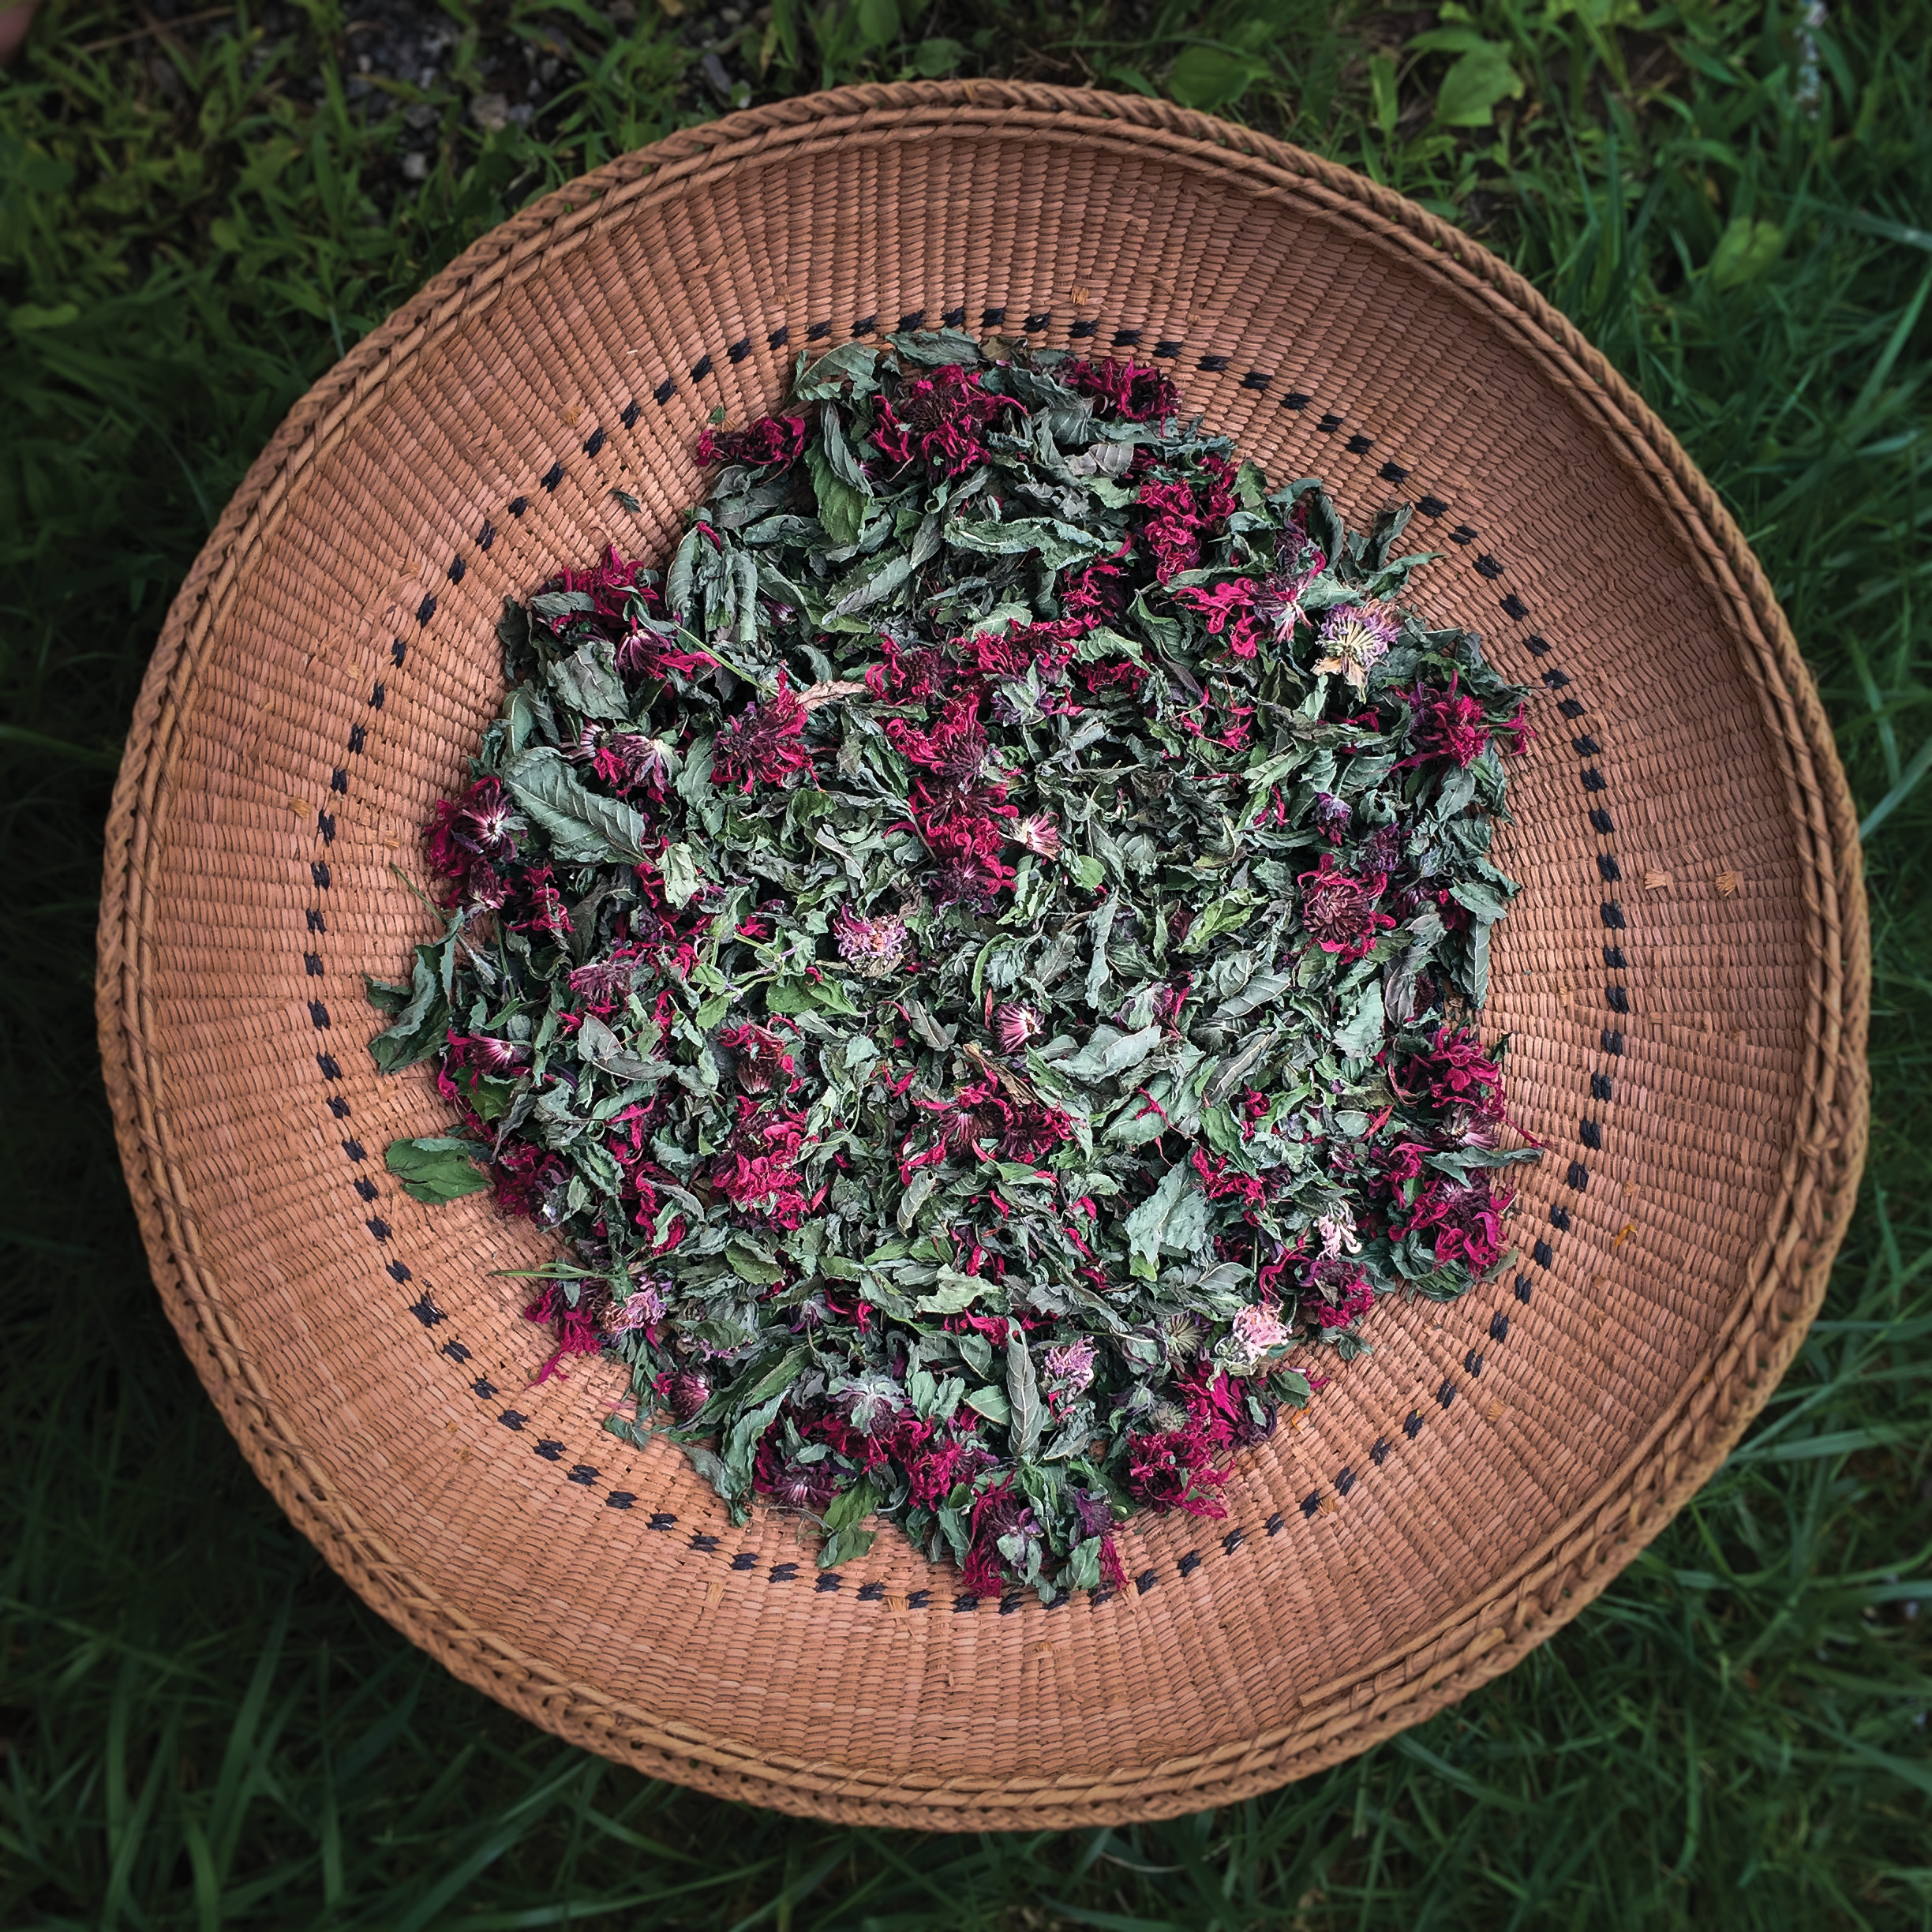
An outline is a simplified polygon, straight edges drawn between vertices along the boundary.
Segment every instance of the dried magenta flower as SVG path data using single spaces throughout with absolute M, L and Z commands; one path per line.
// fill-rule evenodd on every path
M 758 466 L 792 462 L 802 455 L 806 444 L 807 420 L 803 415 L 764 417 L 737 431 L 722 431 L 710 426 L 700 432 L 697 453 L 701 464 L 736 463 Z
M 1380 910 L 1377 904 L 1387 882 L 1382 874 L 1357 877 L 1339 868 L 1332 853 L 1324 852 L 1316 870 L 1298 875 L 1302 897 L 1301 914 L 1303 927 L 1324 951 L 1336 955 L 1343 964 L 1352 964 L 1372 949 L 1380 930 L 1394 928 L 1395 919 Z

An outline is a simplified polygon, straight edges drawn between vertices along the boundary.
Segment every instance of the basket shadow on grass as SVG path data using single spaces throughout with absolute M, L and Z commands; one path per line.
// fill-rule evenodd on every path
M 1627 105 L 1578 21 L 1477 9 L 1526 89 L 1510 140 L 1429 124 L 1450 51 L 1391 58 L 1391 99 L 1346 42 L 1324 40 L 1332 99 L 1293 86 L 1295 42 L 1262 56 L 1242 109 L 1451 210 L 1480 193 L 1507 208 L 1500 244 L 1638 380 L 1740 515 L 1821 680 L 1867 829 L 1875 948 L 1874 1147 L 1863 1200 L 1822 1318 L 1762 1421 L 1718 1477 L 1597 1605 L 1515 1672 L 1436 1720 L 1320 1778 L 1230 1810 L 1139 1829 L 958 1840 L 842 1830 L 718 1804 L 567 1750 L 444 1676 L 343 1589 L 259 1490 L 172 1341 L 148 1283 L 97 1084 L 88 990 L 99 831 L 123 724 L 168 596 L 239 474 L 306 382 L 436 267 L 530 191 L 689 116 L 683 51 L 638 28 L 628 65 L 576 71 L 545 148 L 520 128 L 444 144 L 420 194 L 381 193 L 395 131 L 332 86 L 290 90 L 298 43 L 233 39 L 195 55 L 197 146 L 92 57 L 32 61 L 0 96 L 0 144 L 14 143 L 0 217 L 13 346 L 0 360 L 0 733 L 9 781 L 0 807 L 0 984 L 8 1104 L 0 1113 L 0 1231 L 9 1262 L 0 1581 L 0 1921 L 9 1925 L 380 1926 L 1171 1927 L 1783 1923 L 1797 1910 L 1848 1926 L 1932 1919 L 1932 1661 L 1920 1609 L 1932 1525 L 1932 696 L 1926 687 L 1931 240 L 1912 220 L 1932 200 L 1926 21 L 1846 20 L 1822 45 L 1827 99 L 1816 122 L 1794 100 L 1789 42 L 1758 12 L 1707 9 L 1702 28 L 1664 32 L 1676 93 Z M 1248 11 L 1021 23 L 1053 60 L 1162 78 L 1189 26 L 1236 51 Z M 896 72 L 922 28 L 912 28 L 862 69 Z M 803 11 L 799 68 L 833 42 Z M 1404 29 L 1371 21 L 1360 47 L 1393 46 Z

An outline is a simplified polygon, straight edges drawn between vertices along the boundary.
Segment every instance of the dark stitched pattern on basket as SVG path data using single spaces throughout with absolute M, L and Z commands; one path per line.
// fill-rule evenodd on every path
M 1611 814 L 1600 801 L 1610 784 L 1598 766 L 1586 763 L 1579 773 L 1592 830 L 1605 841 L 1616 833 Z M 1358 1483 L 1353 1467 L 1338 1471 L 1331 1492 L 1314 1489 L 1298 1505 L 1305 1522 L 1338 1510 Z M 930 1606 L 930 1592 L 916 1589 L 894 1604 L 882 1583 L 863 1583 L 857 1601 L 919 1609 Z M 425 1285 L 406 1309 L 428 1330 L 448 1320 Z M 1586 1116 L 1578 1120 L 1578 1146 L 1593 1153 L 1604 1147 L 1602 1121 Z M 1492 585 L 1507 575 L 1507 564 L 1485 551 L 1472 558 L 1476 574 Z M 565 1481 L 592 1490 L 603 1480 L 597 1467 L 578 1462 L 561 1473 Z M 1611 1072 L 1590 1071 L 1590 1099 L 1608 1106 L 1616 1098 Z M 1628 930 L 1623 904 L 1612 898 L 1599 905 L 1603 927 L 1615 933 Z M 1449 515 L 1451 504 L 1427 491 L 1417 499 L 1416 511 L 1435 522 Z M 1513 590 L 1498 599 L 1498 608 L 1517 624 L 1530 617 L 1529 608 Z M 1571 679 L 1552 664 L 1541 673 L 1546 695 L 1571 691 Z M 333 889 L 328 861 L 319 856 L 309 862 L 312 886 L 319 895 Z M 1568 1163 L 1563 1185 L 1579 1194 L 1589 1185 L 1589 1169 L 1578 1159 Z M 1627 987 L 1614 980 L 1605 985 L 1606 1004 L 1619 1016 L 1631 1012 Z M 1603 754 L 1595 733 L 1586 730 L 1571 739 L 1575 754 L 1587 760 Z M 1219 1554 L 1231 1558 L 1246 1545 L 1249 1533 L 1237 1526 L 1221 1537 Z M 1622 876 L 1615 854 L 1606 848 L 1597 855 L 1601 880 L 1614 885 Z M 1406 482 L 1413 470 L 1390 457 L 1375 472 L 1393 485 Z M 1607 1062 L 1623 1055 L 1623 1032 L 1604 1028 L 1600 1050 Z M 1354 431 L 1339 447 L 1352 455 L 1368 455 L 1376 446 L 1371 436 Z M 1556 699 L 1556 710 L 1571 724 L 1586 715 L 1583 702 L 1571 694 Z M 1380 1471 L 1396 1445 L 1380 1435 L 1366 1453 L 1370 1465 Z M 611 443 L 604 429 L 595 425 L 581 447 L 593 462 Z M 326 935 L 326 904 L 305 908 L 305 934 Z M 1530 1256 L 1539 1270 L 1554 1267 L 1554 1247 L 1547 1237 L 1535 1240 Z M 567 474 L 564 461 L 555 458 L 538 484 L 553 494 Z M 342 1081 L 340 1065 L 325 1050 L 315 1058 L 325 1085 Z M 1498 1309 L 1487 1324 L 1491 1342 L 1506 1343 L 1511 1317 Z M 1443 534 L 1464 550 L 1479 540 L 1477 530 L 1459 522 Z M 566 1445 L 546 1438 L 532 1446 L 539 1459 L 560 1464 Z M 1198 358 L 1200 369 L 1219 372 L 1232 367 L 1232 355 L 1207 351 Z M 350 796 L 350 766 L 333 767 L 328 789 L 343 799 Z M 1540 663 L 1551 657 L 1552 646 L 1532 631 L 1520 640 Z M 1463 1373 L 1472 1383 L 1482 1374 L 1485 1355 L 1473 1347 L 1463 1357 Z M 1112 346 L 1133 349 L 1142 340 L 1139 328 L 1120 328 L 1111 335 Z M 1316 399 L 1309 391 L 1289 390 L 1279 406 L 1302 412 Z M 1602 958 L 1609 972 L 1627 970 L 1621 945 L 1604 944 Z M 436 597 L 425 593 L 414 615 L 419 631 L 436 617 Z M 1201 1552 L 1191 1549 L 1174 1566 L 1184 1581 L 1203 1567 Z M 318 813 L 317 837 L 326 848 L 336 837 L 335 814 Z M 1400 1431 L 1413 1442 L 1425 1427 L 1421 1410 L 1411 1407 Z M 1517 1302 L 1527 1307 L 1533 1293 L 1530 1275 L 1518 1271 L 1513 1284 Z M 387 1245 L 394 1231 L 379 1215 L 365 1220 L 373 1240 Z M 769 1568 L 768 1583 L 794 1581 L 799 1565 L 787 1561 Z M 1273 374 L 1251 369 L 1240 379 L 1242 389 L 1266 390 Z M 326 1032 L 333 1024 L 325 1003 L 309 1002 L 313 1025 Z M 326 970 L 320 952 L 305 947 L 305 975 L 321 977 Z M 1454 1377 L 1445 1376 L 1435 1398 L 1446 1412 L 1458 1392 Z M 1159 1573 L 1150 1567 L 1133 1579 L 1133 1592 L 1144 1595 L 1159 1584 Z M 1069 337 L 1091 338 L 1102 327 L 1097 317 L 1073 322 Z M 690 1548 L 722 1554 L 717 1536 L 693 1533 Z M 413 1280 L 407 1264 L 391 1258 L 384 1271 L 399 1286 Z M 367 730 L 358 722 L 347 735 L 349 755 L 364 753 Z M 627 1511 L 636 1501 L 634 1492 L 611 1490 L 605 1506 Z M 1026 315 L 1025 333 L 1046 331 L 1052 316 L 1043 310 Z M 365 1204 L 378 1198 L 378 1186 L 361 1174 L 351 1184 Z M 758 1567 L 755 1554 L 740 1551 L 730 1557 L 729 1569 L 747 1572 Z M 336 1121 L 350 1117 L 347 1099 L 331 1091 L 326 1105 Z M 668 373 L 651 392 L 657 403 L 667 404 L 678 387 Z M 879 317 L 872 313 L 850 326 L 853 339 L 875 333 Z M 506 1429 L 522 1434 L 528 1418 L 511 1409 L 497 1417 Z M 817 1593 L 838 1594 L 844 1578 L 832 1571 L 818 1576 Z M 451 1339 L 440 1351 L 459 1365 L 470 1358 L 467 1346 Z M 641 418 L 641 404 L 629 399 L 617 419 L 627 431 Z M 689 369 L 694 380 L 711 374 L 715 358 L 707 350 Z M 648 1527 L 668 1532 L 678 1524 L 673 1511 L 653 1512 Z M 1164 338 L 1151 353 L 1178 360 L 1186 344 Z M 1314 426 L 1332 436 L 1346 417 L 1331 410 Z M 499 1392 L 485 1378 L 468 1385 L 479 1401 L 492 1402 Z M 1552 1204 L 1549 1220 L 1555 1232 L 1571 1230 L 1568 1211 Z M 399 636 L 391 642 L 391 665 L 402 670 L 410 647 Z M 461 582 L 469 567 L 459 552 L 446 568 L 449 582 Z M 750 354 L 749 339 L 728 346 L 722 353 L 734 365 Z M 486 520 L 475 539 L 478 552 L 488 552 L 497 533 Z M 955 1612 L 976 1612 L 981 1599 L 966 1593 L 952 1599 Z M 983 327 L 1002 327 L 1006 309 L 990 306 L 983 312 Z M 367 1151 L 353 1138 L 341 1144 L 351 1163 L 364 1162 Z M 807 327 L 808 340 L 829 338 L 834 325 L 828 320 Z M 1090 1608 L 1102 1608 L 1117 1593 L 1104 1587 L 1088 1593 Z M 1287 1526 L 1279 1511 L 1261 1526 L 1271 1539 Z M 387 691 L 376 681 L 367 703 L 372 712 L 382 710 Z M 1017 1612 L 1022 1599 L 1012 1594 L 998 1601 L 999 1615 Z M 506 504 L 512 516 L 522 517 L 529 499 L 519 494 Z M 789 328 L 779 326 L 767 338 L 773 350 L 785 345 Z M 946 310 L 945 326 L 963 326 L 965 310 Z M 917 327 L 924 312 L 913 312 L 899 326 Z

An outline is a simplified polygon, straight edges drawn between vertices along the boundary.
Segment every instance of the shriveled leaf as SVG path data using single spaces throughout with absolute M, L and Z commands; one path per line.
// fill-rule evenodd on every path
M 624 802 L 589 792 L 556 750 L 549 745 L 532 745 L 504 772 L 505 782 L 528 818 L 546 835 L 560 859 L 572 865 L 635 864 L 643 862 L 650 841 L 644 821 Z

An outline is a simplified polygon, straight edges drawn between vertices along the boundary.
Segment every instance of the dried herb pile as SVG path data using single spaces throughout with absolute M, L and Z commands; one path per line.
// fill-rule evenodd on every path
M 562 1239 L 527 1312 L 555 1331 L 552 1357 L 608 1350 L 633 1366 L 638 1412 L 607 1425 L 635 1440 L 668 1432 L 741 1518 L 758 1496 L 819 1519 L 825 1566 L 861 1554 L 881 1514 L 983 1594 L 1030 1586 L 1047 1598 L 1118 1578 L 1110 1530 L 1138 1507 L 1213 1515 L 1231 1458 L 1310 1393 L 1290 1350 L 1354 1352 L 1379 1295 L 1457 1296 L 1506 1258 L 1503 1074 L 1477 1032 L 1492 929 L 1515 889 L 1487 856 L 1522 710 L 1468 632 L 1432 629 L 1398 601 L 1420 556 L 1395 556 L 1406 505 L 1352 536 L 1313 479 L 1275 489 L 1228 442 L 1187 420 L 1160 373 L 939 333 L 839 348 L 799 373 L 784 414 L 701 443 L 716 480 L 662 574 L 620 559 L 562 576 L 500 625 L 508 696 L 462 797 L 440 805 L 428 848 L 453 916 L 405 985 L 371 984 L 392 1022 L 373 1046 L 386 1069 L 429 1060 L 458 1130 L 391 1147 L 389 1164 L 425 1200 L 481 1189 Z

